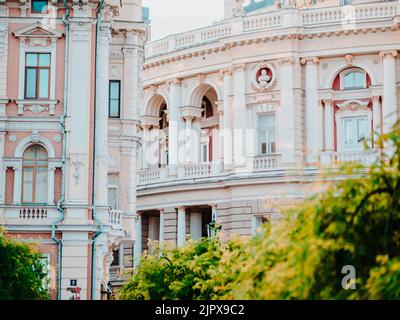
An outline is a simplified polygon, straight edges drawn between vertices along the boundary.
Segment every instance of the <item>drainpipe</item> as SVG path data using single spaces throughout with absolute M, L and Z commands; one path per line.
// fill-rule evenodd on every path
M 97 155 L 96 148 L 96 126 L 97 110 L 96 106 L 97 102 L 96 96 L 97 88 L 97 77 L 98 63 L 97 54 L 98 38 L 100 22 L 100 13 L 102 9 L 104 4 L 104 0 L 102 0 L 97 9 L 96 14 L 97 23 L 96 25 L 95 48 L 95 86 L 94 109 L 95 113 L 94 122 L 93 153 L 94 151 L 93 162 L 93 176 L 92 181 L 93 185 L 92 190 L 92 219 L 100 226 L 100 230 L 96 232 L 92 239 L 92 256 L 91 289 L 91 300 L 94 300 L 95 278 L 96 270 L 95 272 L 96 262 L 96 249 L 97 239 L 103 232 L 103 223 L 97 218 L 96 209 L 96 205 L 95 200 L 97 195 L 96 192 L 96 159 Z
M 57 299 L 61 301 L 61 274 L 62 268 L 61 264 L 62 260 L 62 241 L 57 239 L 55 233 L 57 224 L 64 220 L 65 214 L 64 207 L 63 207 L 65 200 L 65 175 L 66 153 L 66 140 L 65 119 L 67 115 L 68 84 L 68 75 L 69 53 L 69 23 L 66 21 L 69 16 L 69 10 L 68 5 L 66 0 L 63 0 L 66 11 L 62 18 L 62 21 L 65 26 L 66 31 L 65 38 L 65 58 L 64 81 L 64 93 L 63 114 L 60 120 L 60 122 L 62 129 L 63 149 L 62 158 L 62 185 L 61 198 L 57 202 L 57 209 L 61 214 L 60 218 L 55 221 L 52 225 L 52 239 L 57 243 L 58 247 L 58 275 L 57 282 L 58 280 L 57 291 Z

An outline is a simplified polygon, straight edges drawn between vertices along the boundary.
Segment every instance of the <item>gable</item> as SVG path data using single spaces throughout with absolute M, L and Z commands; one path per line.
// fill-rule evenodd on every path
M 50 28 L 38 22 L 31 25 L 25 27 L 18 30 L 13 33 L 15 37 L 20 37 L 41 38 L 58 38 L 62 37 L 63 33 L 58 31 L 54 29 L 50 29 Z

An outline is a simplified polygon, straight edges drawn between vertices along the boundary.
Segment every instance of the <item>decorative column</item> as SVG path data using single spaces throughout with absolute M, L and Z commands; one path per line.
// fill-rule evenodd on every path
M 380 100 L 380 96 L 372 96 L 372 101 L 373 107 L 372 105 L 373 113 L 373 129 L 374 133 L 373 134 L 374 148 L 375 148 L 379 147 L 376 142 L 378 138 L 382 133 L 382 113 Z
M 142 124 L 143 132 L 143 134 L 142 139 L 143 137 L 142 144 L 142 169 L 147 169 L 148 167 L 148 163 L 149 163 L 147 155 L 148 151 L 148 142 L 150 125 L 146 124 Z
M 108 61 L 109 57 L 109 44 L 111 36 L 110 31 L 110 23 L 106 22 L 100 22 L 98 38 L 97 55 L 96 95 L 96 135 L 95 139 L 96 143 L 95 151 L 96 159 L 96 184 L 95 205 L 99 207 L 108 207 L 108 190 L 107 186 L 108 174 L 108 113 L 109 91 L 109 65 Z
M 242 64 L 234 66 L 234 73 L 233 77 L 234 85 L 234 95 L 233 114 L 234 132 L 233 136 L 234 162 L 235 166 L 241 166 L 245 165 L 246 161 L 245 154 L 245 143 L 246 121 L 246 112 L 245 89 L 246 84 L 245 81 L 245 72 L 246 64 Z
M 323 101 L 325 106 L 324 109 L 325 131 L 325 151 L 333 152 L 334 150 L 334 118 L 333 105 L 333 101 L 329 99 Z
M 119 247 L 119 258 L 118 256 L 119 261 L 118 266 L 119 264 L 120 270 L 124 268 L 124 243 L 122 240 Z
M 48 189 L 47 194 L 47 204 L 50 205 L 54 205 L 54 194 L 55 184 L 54 186 L 55 170 L 56 170 L 55 166 L 51 165 L 49 165 L 48 170 L 48 175 L 47 179 L 48 183 L 47 185 Z
M 322 128 L 323 118 L 322 110 L 319 104 L 318 97 L 318 67 L 319 59 L 315 57 L 301 59 L 301 63 L 306 65 L 306 161 L 309 163 L 318 163 L 319 155 L 322 149 L 323 132 Z
M 222 135 L 224 127 L 224 116 L 223 105 L 222 101 L 218 101 L 218 108 L 219 122 L 219 126 L 218 137 L 219 141 L 218 150 L 219 156 L 218 163 L 222 165 L 224 161 L 224 148 L 223 135 Z
M 217 205 L 215 204 L 213 204 L 212 207 L 212 221 L 217 221 L 218 215 L 217 209 Z
M 168 126 L 169 134 L 169 165 L 170 175 L 174 177 L 177 176 L 177 168 L 179 161 L 179 142 L 178 138 L 181 128 L 179 109 L 181 105 L 181 82 L 178 78 L 174 80 L 169 82 L 170 88 L 170 92 L 169 109 L 170 107 L 169 116 L 169 128 Z
M 295 111 L 294 88 L 294 79 L 295 75 L 294 68 L 295 59 L 290 57 L 280 60 L 281 69 L 280 72 L 281 76 L 280 105 L 278 112 L 278 150 L 282 156 L 282 163 L 289 164 L 295 164 L 295 141 L 296 137 L 295 122 Z
M 383 86 L 382 109 L 383 133 L 391 132 L 393 126 L 397 120 L 397 112 L 396 71 L 396 67 L 395 58 L 397 55 L 397 51 L 384 51 L 379 54 L 382 59 L 383 63 Z
M 13 204 L 17 205 L 21 204 L 21 193 L 22 185 L 21 187 L 22 180 L 21 169 L 21 165 L 19 162 L 18 166 L 13 167 L 14 173 L 14 185 L 13 200 Z
M 164 241 L 165 237 L 164 235 L 165 223 L 165 218 L 164 209 L 159 209 L 160 219 L 160 223 L 159 240 L 159 244 L 162 245 Z
M 186 220 L 185 207 L 179 207 L 178 210 L 178 222 L 177 239 L 177 243 L 178 247 L 180 247 L 184 245 L 186 241 Z
M 232 129 L 233 121 L 232 98 L 232 72 L 231 68 L 226 70 L 222 71 L 224 83 L 224 89 L 223 112 L 223 129 L 221 133 L 223 140 L 223 151 L 224 167 L 224 171 L 230 171 L 232 167 L 233 157 L 233 127 Z
M 86 207 L 89 202 L 89 177 L 88 173 L 91 166 L 90 159 L 90 128 L 89 124 L 91 120 L 91 95 L 90 84 L 92 59 L 90 53 L 92 50 L 92 27 L 91 12 L 86 5 L 81 6 L 77 5 L 74 8 L 74 17 L 70 17 L 70 33 L 69 86 L 68 99 L 69 103 L 68 112 L 68 116 L 66 120 L 67 142 L 67 149 L 70 155 L 67 157 L 66 180 L 66 219 L 68 220 L 70 215 L 75 219 L 86 220 L 88 211 Z
M 4 156 L 5 136 L 5 132 L 3 131 L 1 132 L 0 133 L 0 205 L 5 203 L 5 186 L 6 172 L 6 168 L 4 165 L 4 159 L 3 161 Z
M 202 237 L 202 213 L 200 212 L 191 212 L 190 215 L 190 234 L 192 239 L 198 239 Z
M 134 252 L 134 267 L 136 270 L 138 266 L 142 255 L 142 218 L 141 213 L 137 213 L 135 216 L 135 227 L 134 225 L 135 231 Z
M 185 144 L 186 148 L 185 152 L 186 152 L 185 162 L 188 163 L 192 162 L 192 151 L 194 151 L 192 144 L 193 144 L 194 140 L 192 136 L 192 121 L 194 118 L 194 117 L 190 115 L 185 115 L 184 118 L 186 125 L 186 142 Z

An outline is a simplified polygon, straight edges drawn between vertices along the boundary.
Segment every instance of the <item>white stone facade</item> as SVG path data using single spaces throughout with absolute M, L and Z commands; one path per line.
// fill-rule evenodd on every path
M 358 161 L 368 164 L 378 159 L 379 149 L 373 133 L 387 132 L 398 118 L 398 85 L 400 65 L 397 54 L 400 42 L 399 23 L 400 1 L 352 1 L 352 5 L 344 5 L 340 0 L 312 1 L 285 1 L 253 11 L 241 6 L 241 1 L 225 0 L 226 19 L 209 26 L 147 43 L 144 70 L 144 105 L 140 111 L 143 145 L 140 150 L 137 197 L 137 208 L 142 223 L 136 228 L 144 240 L 137 244 L 137 252 L 147 248 L 147 240 L 171 241 L 182 245 L 187 237 L 196 238 L 207 233 L 206 224 L 216 218 L 225 234 L 251 235 L 255 233 L 259 224 L 278 217 L 280 206 L 294 203 L 324 189 L 328 185 L 320 178 L 325 168 L 344 161 Z M 369 149 L 363 149 L 365 140 Z

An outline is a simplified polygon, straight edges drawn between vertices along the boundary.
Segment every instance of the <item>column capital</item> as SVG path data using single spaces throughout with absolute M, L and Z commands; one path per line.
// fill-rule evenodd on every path
M 380 102 L 380 98 L 382 98 L 378 95 L 374 96 L 371 96 L 371 99 L 373 103 Z
M 176 79 L 171 79 L 166 82 L 169 87 L 172 86 L 180 86 L 182 83 L 182 79 L 178 78 L 174 78 Z
M 243 64 L 238 64 L 233 66 L 233 71 L 236 72 L 243 72 L 245 69 L 246 68 L 246 64 L 242 63 Z
M 311 64 L 318 64 L 320 61 L 318 57 L 305 57 L 300 60 L 302 65 Z
M 156 210 L 158 210 L 160 214 L 164 214 L 165 213 L 165 209 L 163 208 L 159 208 Z
M 185 211 L 186 209 L 186 207 L 184 206 L 180 206 L 176 208 L 179 210 L 177 211 Z
M 379 52 L 379 56 L 382 58 L 384 58 L 388 56 L 396 57 L 398 54 L 397 50 L 386 50 L 388 51 L 383 51 Z
M 322 99 L 322 101 L 326 106 L 334 104 L 333 103 L 333 99 Z
M 226 76 L 231 76 L 233 72 L 232 68 L 228 67 L 230 68 L 226 68 L 219 71 L 219 76 L 221 80 Z

